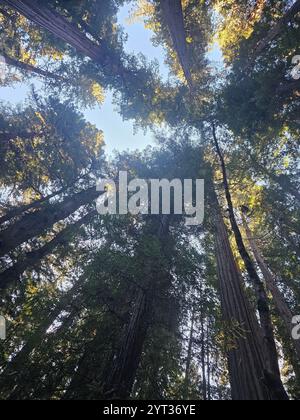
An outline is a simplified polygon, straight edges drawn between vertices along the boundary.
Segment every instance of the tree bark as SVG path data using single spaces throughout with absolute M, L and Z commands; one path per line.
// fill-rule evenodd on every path
M 174 47 L 185 75 L 185 77 L 191 89 L 193 88 L 193 83 L 190 68 L 190 61 L 188 55 L 185 26 L 181 0 L 160 0 L 160 7 L 165 21 L 168 27 Z
M 137 370 L 141 360 L 144 345 L 152 318 L 155 302 L 156 289 L 160 288 L 160 282 L 165 273 L 157 273 L 153 268 L 156 261 L 147 261 L 147 266 L 145 272 L 150 271 L 145 275 L 148 277 L 144 288 L 139 288 L 129 323 L 124 329 L 118 354 L 114 361 L 111 371 L 103 387 L 105 399 L 128 399 L 131 394 Z M 157 237 L 161 242 L 167 234 L 169 229 L 169 216 L 163 216 L 160 221 L 157 233 Z
M 21 215 L 27 211 L 37 209 L 41 210 L 41 209 L 45 203 L 54 197 L 59 195 L 65 192 L 69 187 L 65 187 L 60 190 L 53 193 L 47 196 L 37 200 L 29 204 L 11 208 L 12 209 L 8 210 L 4 216 L 0 217 L 0 225 L 1 225 L 7 222 L 16 217 Z
M 263 275 L 266 282 L 267 287 L 271 293 L 273 297 L 276 308 L 278 312 L 284 323 L 289 335 L 290 335 L 294 326 L 292 323 L 292 320 L 294 315 L 290 309 L 283 295 L 276 284 L 276 280 L 273 274 L 268 267 L 264 259 L 259 250 L 256 242 L 252 234 L 246 219 L 245 215 L 242 215 L 243 219 L 243 222 L 247 237 L 253 253 Z M 293 340 L 294 346 L 295 351 L 299 360 L 300 360 L 300 340 Z
M 4 290 L 10 287 L 15 285 L 19 280 L 21 275 L 28 269 L 36 267 L 40 262 L 44 258 L 48 255 L 52 253 L 58 246 L 63 245 L 67 245 L 69 241 L 69 236 L 75 234 L 79 227 L 88 222 L 98 213 L 94 211 L 85 216 L 75 223 L 68 226 L 59 233 L 54 239 L 47 243 L 39 249 L 26 254 L 25 257 L 6 270 L 0 274 L 0 290 Z
M 207 346 L 207 350 L 206 355 L 207 355 L 206 359 L 207 367 L 207 391 L 208 401 L 211 401 L 212 398 L 211 393 L 211 378 L 210 353 L 210 349 L 208 344 Z M 210 335 L 210 330 L 211 326 L 209 321 L 208 319 L 207 329 L 206 331 L 207 343 L 209 343 Z
M 282 384 L 269 372 L 269 367 L 266 363 L 267 354 L 260 328 L 258 324 L 254 313 L 247 298 L 242 285 L 243 281 L 232 252 L 225 224 L 218 203 L 216 195 L 213 200 L 215 233 L 215 241 L 217 264 L 223 319 L 227 325 L 237 327 L 244 333 L 233 334 L 229 343 L 228 356 L 230 379 L 233 400 L 286 400 L 287 396 L 282 391 Z
M 104 72 L 109 75 L 113 74 L 120 77 L 126 83 L 125 76 L 130 73 L 133 77 L 137 77 L 136 72 L 132 72 L 124 66 L 121 60 L 111 53 L 111 49 L 103 39 L 100 45 L 88 38 L 85 33 L 80 31 L 76 25 L 70 22 L 56 11 L 41 2 L 34 0 L 0 0 L 5 4 L 9 6 L 21 14 L 29 20 L 42 28 L 50 32 L 58 38 L 62 40 L 75 49 L 77 53 L 82 54 L 101 66 Z
M 111 373 L 104 387 L 104 392 L 105 398 L 112 399 L 128 399 L 130 396 L 137 370 L 140 363 L 144 342 L 145 342 L 149 326 L 153 308 L 153 294 L 149 291 L 140 290 L 138 293 L 130 321 L 123 334 L 122 342 L 118 356 L 113 365 Z
M 207 399 L 207 387 L 206 368 L 206 360 L 205 341 L 205 333 L 204 318 L 203 309 L 201 312 L 201 360 L 202 380 L 202 388 L 203 400 L 206 401 Z
M 24 215 L 20 220 L 0 233 L 0 257 L 4 256 L 23 243 L 31 239 L 40 235 L 50 228 L 56 223 L 66 218 L 72 214 L 82 206 L 90 203 L 97 198 L 100 194 L 96 191 L 96 187 L 92 187 L 88 189 L 67 198 L 62 202 L 47 206 L 39 211 L 29 214 Z
M 95 61 L 103 61 L 104 57 L 102 48 L 91 40 L 74 25 L 54 10 L 49 8 L 45 3 L 34 0 L 2 0 L 3 3 L 6 4 L 20 13 L 28 19 L 43 28 L 47 30 L 73 47 L 79 52 Z
M 190 379 L 190 371 L 193 352 L 194 337 L 194 333 L 195 313 L 195 309 L 193 306 L 192 313 L 191 324 L 189 340 L 188 345 L 188 349 L 186 363 L 185 375 L 184 386 L 184 400 L 188 400 L 189 395 Z
M 63 81 L 63 78 L 60 76 L 39 68 L 27 63 L 19 61 L 19 60 L 9 57 L 4 51 L 0 51 L 0 55 L 1 55 L 5 58 L 6 64 L 17 68 L 23 71 L 35 74 L 38 76 L 41 76 L 45 78 L 52 79 L 58 81 Z
M 274 335 L 274 331 L 271 316 L 267 294 L 263 283 L 260 279 L 257 273 L 253 262 L 246 248 L 238 225 L 236 219 L 231 195 L 227 176 L 227 172 L 224 158 L 218 143 L 215 125 L 213 125 L 213 136 L 216 150 L 220 160 L 223 177 L 223 181 L 226 198 L 228 206 L 229 216 L 231 225 L 235 238 L 239 252 L 243 260 L 250 279 L 254 286 L 256 294 L 261 324 L 263 331 L 265 344 L 267 351 L 267 359 L 269 366 L 270 373 L 274 375 L 276 381 L 281 383 L 282 395 L 287 397 L 287 395 L 282 384 L 277 351 Z

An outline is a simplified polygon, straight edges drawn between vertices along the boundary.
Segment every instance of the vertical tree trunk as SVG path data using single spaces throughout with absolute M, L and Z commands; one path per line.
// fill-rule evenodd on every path
M 208 401 L 211 401 L 212 398 L 211 393 L 211 378 L 210 353 L 209 345 L 207 345 L 206 357 L 207 369 L 207 393 Z M 206 335 L 207 339 L 207 343 L 209 343 L 210 335 L 210 328 L 211 328 L 209 320 L 208 321 Z
M 163 16 L 163 18 L 166 23 L 168 27 L 173 44 L 181 65 L 190 88 L 193 89 L 193 83 L 190 68 L 190 61 L 188 55 L 185 26 L 182 5 L 182 0 L 160 0 L 160 6 Z
M 242 215 L 244 227 L 246 232 L 247 237 L 253 253 L 263 275 L 266 282 L 267 287 L 271 293 L 273 297 L 276 308 L 279 314 L 282 319 L 289 334 L 291 334 L 294 325 L 292 324 L 293 314 L 288 305 L 283 295 L 276 284 L 276 280 L 273 274 L 269 269 L 264 259 L 259 250 L 256 242 L 252 234 L 246 219 L 245 215 Z M 297 354 L 298 359 L 300 360 L 300 340 L 293 340 L 295 350 Z
M 137 370 L 141 360 L 143 348 L 151 322 L 155 303 L 155 296 L 159 288 L 164 273 L 158 273 L 154 270 L 155 262 L 148 260 L 145 271 L 147 277 L 146 286 L 139 288 L 133 310 L 132 315 L 128 324 L 124 329 L 120 348 L 117 356 L 114 361 L 111 372 L 103 387 L 105 398 L 110 399 L 128 399 L 131 394 Z M 161 241 L 166 236 L 169 229 L 169 216 L 163 216 L 160 220 L 157 237 Z
M 255 315 L 245 294 L 242 284 L 242 278 L 235 261 L 233 253 L 231 249 L 226 227 L 221 213 L 216 194 L 211 205 L 215 210 L 214 222 L 215 224 L 215 242 L 217 262 L 217 266 L 220 289 L 222 310 L 224 321 L 231 329 L 236 327 L 244 333 L 232 334 L 229 345 L 228 352 L 229 369 L 232 394 L 233 400 L 287 400 L 287 395 L 282 393 L 281 382 L 276 381 L 269 371 L 266 362 L 266 350 L 260 328 L 257 322 Z
M 254 286 L 258 304 L 258 310 L 260 317 L 261 324 L 264 336 L 264 340 L 267 352 L 266 353 L 269 373 L 274 376 L 274 381 L 281 384 L 282 393 L 282 397 L 286 399 L 287 395 L 282 383 L 278 359 L 278 355 L 274 336 L 274 332 L 267 294 L 263 283 L 257 274 L 255 266 L 246 248 L 238 225 L 236 219 L 228 181 L 225 161 L 218 143 L 215 125 L 213 125 L 213 137 L 217 152 L 220 160 L 223 177 L 223 181 L 226 198 L 228 206 L 230 222 L 235 238 L 239 252 L 243 260 L 250 279 Z
M 111 373 L 104 387 L 104 394 L 106 399 L 129 399 L 138 367 L 140 363 L 143 348 L 146 338 L 152 313 L 153 305 L 153 296 L 151 292 L 139 290 L 133 311 L 130 321 L 123 334 L 122 343 L 117 357 L 113 365 Z
M 207 387 L 206 368 L 206 364 L 205 337 L 205 333 L 204 318 L 203 309 L 201 312 L 201 360 L 202 380 L 202 388 L 203 400 L 206 401 L 207 399 Z
M 188 400 L 189 396 L 190 380 L 190 371 L 192 359 L 193 350 L 194 338 L 194 333 L 195 313 L 195 307 L 193 307 L 192 310 L 191 324 L 189 340 L 188 345 L 188 349 L 186 363 L 185 375 L 184 386 L 184 400 Z

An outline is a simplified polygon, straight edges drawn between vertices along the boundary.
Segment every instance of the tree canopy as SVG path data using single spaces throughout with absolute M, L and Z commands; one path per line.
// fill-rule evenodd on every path
M 282 0 L 171 0 L 75 0 L 1 0 L 0 5 L 1 55 L 5 69 L 0 79 L 1 88 L 31 85 L 30 96 L 19 106 L 0 102 L 0 313 L 7 321 L 7 338 L 0 341 L 0 400 L 298 400 L 300 396 L 300 327 L 295 320 L 300 311 L 300 212 L 299 127 L 300 83 L 292 70 L 296 65 L 293 57 L 300 54 L 300 1 Z M 100 195 L 95 183 L 102 178 L 117 180 L 121 171 L 126 171 L 130 179 L 205 180 L 205 220 L 200 226 L 187 226 L 173 205 L 169 214 L 99 215 L 96 205 Z M 101 107 L 111 91 L 118 114 L 138 127 L 153 132 L 157 144 L 141 150 L 105 154 L 106 133 L 88 121 L 83 112 L 88 108 Z M 125 7 L 131 11 L 129 20 L 142 22 L 146 30 L 152 30 L 152 44 L 162 47 L 169 76 L 167 80 L 161 77 L 157 63 L 148 59 L 146 54 L 128 53 L 126 28 L 119 24 L 119 11 Z M 222 55 L 222 63 L 214 65 L 215 49 Z

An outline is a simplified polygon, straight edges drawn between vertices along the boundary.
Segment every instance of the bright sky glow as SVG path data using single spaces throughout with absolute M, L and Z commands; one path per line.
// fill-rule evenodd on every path
M 92 109 L 83 109 L 81 110 L 88 121 L 94 124 L 105 133 L 106 153 L 110 156 L 115 149 L 119 151 L 128 150 L 141 150 L 150 144 L 154 144 L 153 134 L 150 132 L 144 133 L 141 129 L 135 134 L 133 122 L 129 121 L 124 121 L 117 111 L 112 103 L 112 93 L 107 91 L 105 103 Z M 138 54 L 142 52 L 146 56 L 149 61 L 156 60 L 158 61 L 162 78 L 167 80 L 168 76 L 168 69 L 164 62 L 164 52 L 162 47 L 154 47 L 151 41 L 152 32 L 144 27 L 143 22 L 128 23 L 128 19 L 130 14 L 130 7 L 127 5 L 122 8 L 119 13 L 119 22 L 124 28 L 129 37 L 125 48 L 128 53 Z M 25 101 L 28 96 L 30 86 L 25 83 L 19 84 L 12 87 L 4 87 L 0 88 L 0 101 L 8 102 L 12 104 L 17 104 Z M 216 45 L 209 55 L 214 64 L 219 63 L 222 58 L 219 50 Z M 37 88 L 41 85 L 41 81 L 37 79 L 35 81 L 31 80 Z

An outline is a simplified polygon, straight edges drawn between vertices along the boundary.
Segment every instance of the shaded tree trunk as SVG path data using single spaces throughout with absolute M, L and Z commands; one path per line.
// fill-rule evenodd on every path
M 63 400 L 72 400 L 76 399 L 85 400 L 91 399 L 90 397 L 91 391 L 88 386 L 91 382 L 92 378 L 90 375 L 91 368 L 90 370 L 91 357 L 95 355 L 95 344 L 98 340 L 97 336 L 92 340 L 86 344 L 84 352 L 78 362 L 76 372 L 74 372 L 69 386 L 67 390 L 62 399 Z M 95 372 L 95 363 L 93 367 L 93 372 Z
M 79 52 L 87 56 L 96 61 L 103 60 L 103 52 L 100 46 L 93 42 L 74 25 L 54 10 L 49 8 L 44 2 L 39 2 L 35 0 L 3 0 L 2 2 L 6 4 L 20 13 L 28 19 L 43 28 L 47 30 L 73 47 Z
M 211 378 L 210 353 L 209 345 L 207 345 L 206 359 L 207 369 L 207 393 L 208 401 L 211 401 L 212 397 L 211 392 Z M 211 326 L 209 320 L 208 321 L 206 335 L 207 339 L 207 343 L 209 343 L 210 335 L 210 330 Z
M 292 320 L 294 315 L 290 309 L 283 295 L 276 284 L 276 280 L 273 274 L 269 269 L 260 252 L 253 236 L 250 229 L 245 216 L 243 214 L 243 222 L 247 237 L 253 253 L 266 282 L 267 287 L 271 293 L 273 297 L 276 308 L 285 325 L 287 331 L 290 336 L 294 325 L 292 324 Z M 295 350 L 297 354 L 298 359 L 300 360 L 300 340 L 293 340 Z
M 6 64 L 10 65 L 23 71 L 27 72 L 50 79 L 53 79 L 57 81 L 63 81 L 63 78 L 60 76 L 39 68 L 27 63 L 23 62 L 20 61 L 7 55 L 4 51 L 1 51 L 0 54 L 5 58 Z
M 153 305 L 153 292 L 141 290 L 138 293 L 130 321 L 123 334 L 122 343 L 117 357 L 113 365 L 112 370 L 104 387 L 104 394 L 106 399 L 129 399 L 138 367 L 140 363 L 143 348 L 146 338 L 152 315 Z
M 206 364 L 205 337 L 205 333 L 204 318 L 203 309 L 201 312 L 201 360 L 202 380 L 202 388 L 203 400 L 206 401 L 207 399 L 207 387 L 206 368 Z
M 47 243 L 39 249 L 26 254 L 24 258 L 23 258 L 12 266 L 0 274 L 0 290 L 4 290 L 10 287 L 15 285 L 19 280 L 21 275 L 28 269 L 36 267 L 41 261 L 45 257 L 50 254 L 59 246 L 66 246 L 69 242 L 71 238 L 82 225 L 89 222 L 93 217 L 97 215 L 97 211 L 93 211 L 82 218 L 75 223 L 68 226 L 59 233 L 54 239 Z
M 101 388 L 99 385 L 103 379 L 109 372 L 109 367 L 113 361 L 114 352 L 112 350 L 103 361 L 103 357 L 99 357 L 99 354 L 105 353 L 102 346 L 109 342 L 112 348 L 116 345 L 116 333 L 110 330 L 108 326 L 106 329 L 101 331 L 97 330 L 95 335 L 85 346 L 83 352 L 71 377 L 72 378 L 67 390 L 61 400 L 97 400 L 102 399 Z M 103 334 L 106 330 L 105 341 L 103 339 Z M 120 329 L 121 329 L 125 322 L 121 322 Z
M 160 0 L 160 7 L 162 12 L 163 18 L 168 26 L 172 41 L 174 45 L 174 49 L 176 52 L 185 75 L 187 81 L 191 89 L 193 88 L 193 83 L 190 68 L 190 61 L 188 55 L 185 26 L 181 0 Z
M 282 384 L 277 351 L 274 335 L 274 331 L 271 316 L 267 294 L 263 283 L 259 277 L 254 264 L 246 248 L 238 225 L 236 219 L 228 181 L 225 161 L 218 143 L 215 126 L 213 124 L 213 136 L 216 149 L 220 160 L 223 177 L 223 181 L 226 198 L 228 206 L 229 216 L 231 225 L 235 238 L 239 252 L 243 260 L 250 279 L 254 286 L 256 294 L 259 314 L 262 328 L 264 336 L 264 340 L 267 352 L 266 352 L 269 370 L 274 376 L 276 382 L 281 383 L 282 397 L 287 397 L 287 395 Z
M 20 220 L 0 233 L 0 257 L 2 257 L 23 243 L 42 234 L 49 228 L 59 221 L 63 220 L 68 217 L 81 207 L 90 203 L 100 195 L 96 190 L 96 186 L 83 191 L 67 198 L 62 202 L 47 206 L 39 211 L 29 214 L 24 215 Z
M 61 194 L 66 191 L 69 187 L 65 187 L 60 190 L 26 205 L 23 205 L 9 209 L 5 214 L 5 215 L 0 217 L 0 225 L 1 225 L 7 222 L 16 217 L 21 215 L 27 211 L 37 209 L 41 210 L 42 206 L 48 201 L 52 198 Z
M 130 74 L 133 77 L 138 77 L 137 73 L 132 71 L 124 66 L 121 59 L 111 52 L 111 49 L 102 38 L 100 45 L 89 38 L 90 32 L 86 34 L 79 29 L 76 25 L 72 23 L 52 8 L 41 2 L 34 0 L 2 0 L 3 3 L 6 4 L 21 14 L 29 20 L 44 29 L 48 31 L 75 49 L 77 53 L 82 54 L 92 60 L 97 64 L 101 65 L 102 71 L 111 76 L 112 74 L 121 78 L 123 83 L 126 85 L 126 76 Z
M 215 225 L 215 242 L 219 283 L 223 318 L 226 325 L 231 331 L 227 347 L 231 388 L 233 400 L 287 400 L 286 396 L 282 394 L 281 382 L 276 381 L 269 371 L 266 362 L 266 352 L 261 331 L 242 285 L 243 281 L 232 252 L 225 224 L 218 205 L 216 196 L 213 204 L 215 211 L 214 221 Z M 243 332 L 235 333 L 231 330 L 237 328 Z
M 195 313 L 195 309 L 193 306 L 192 313 L 191 324 L 189 340 L 188 345 L 188 349 L 186 363 L 185 375 L 184 386 L 184 399 L 187 400 L 189 396 L 190 378 L 190 371 L 192 359 L 193 351 L 194 337 L 194 333 Z
M 103 386 L 105 399 L 128 399 L 131 394 L 137 370 L 141 360 L 143 348 L 151 322 L 153 315 L 157 290 L 160 288 L 160 283 L 164 273 L 158 272 L 154 261 L 149 260 L 146 265 L 145 270 L 145 275 L 147 278 L 145 287 L 140 287 L 133 308 L 131 317 L 129 323 L 124 329 L 119 350 L 112 366 L 111 372 Z M 167 234 L 169 229 L 169 216 L 164 216 L 160 218 L 159 227 L 157 233 L 157 237 L 161 242 Z

